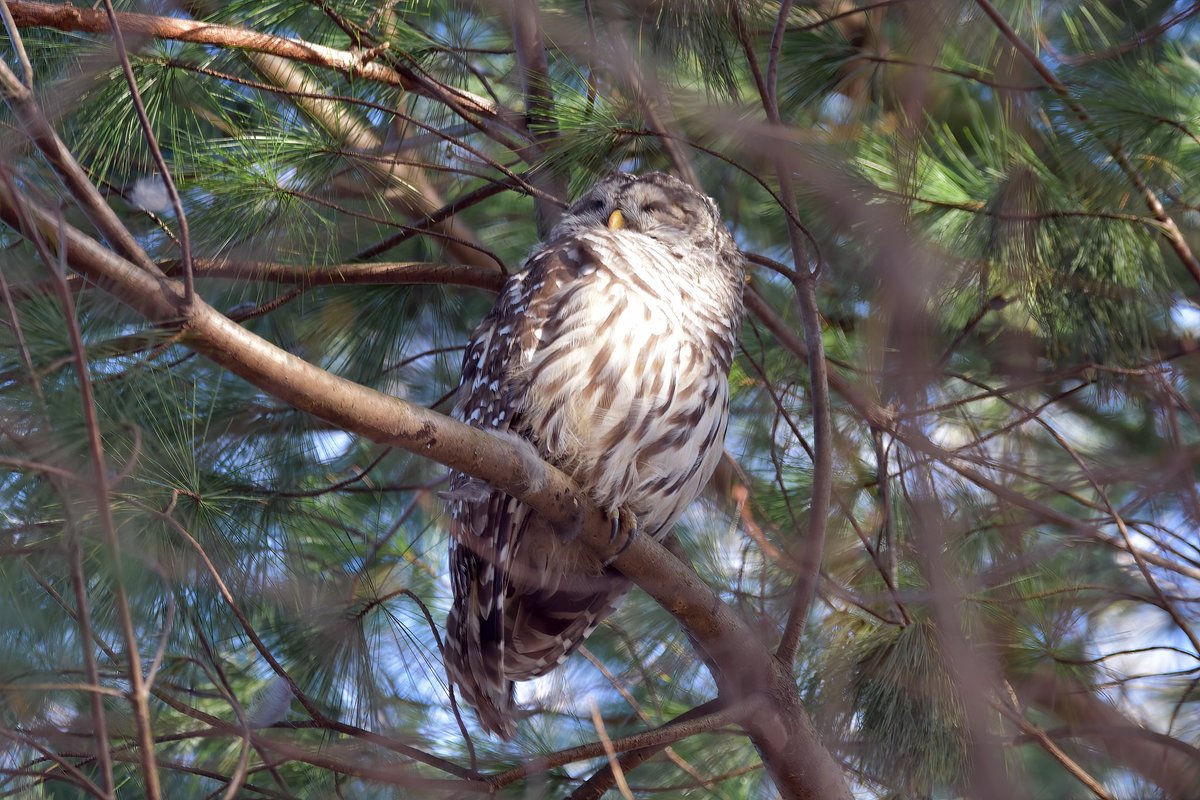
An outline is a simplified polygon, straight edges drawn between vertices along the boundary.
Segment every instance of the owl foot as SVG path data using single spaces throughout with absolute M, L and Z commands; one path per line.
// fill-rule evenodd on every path
M 616 551 L 604 560 L 603 566 L 607 567 L 627 549 L 639 533 L 637 525 L 637 515 L 626 508 L 622 508 L 608 514 L 610 522 L 610 544 L 615 544 L 624 534 L 624 540 Z

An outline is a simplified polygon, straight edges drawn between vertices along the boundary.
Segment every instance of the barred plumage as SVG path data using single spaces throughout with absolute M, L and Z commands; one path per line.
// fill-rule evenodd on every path
M 639 533 L 662 539 L 708 480 L 722 452 L 728 417 L 728 374 L 742 313 L 744 263 L 713 202 L 667 174 L 615 175 L 599 183 L 571 207 L 519 274 L 512 276 L 466 350 L 454 416 L 474 426 L 521 437 L 531 443 L 541 457 L 571 475 L 609 515 L 634 515 Z M 618 572 L 595 565 L 566 565 L 556 562 L 555 532 L 525 505 L 459 472 L 451 478 L 452 541 L 449 560 L 455 600 L 448 618 L 445 656 L 448 675 L 476 709 L 484 729 L 511 737 L 512 682 L 540 676 L 562 662 L 614 608 L 631 586 Z

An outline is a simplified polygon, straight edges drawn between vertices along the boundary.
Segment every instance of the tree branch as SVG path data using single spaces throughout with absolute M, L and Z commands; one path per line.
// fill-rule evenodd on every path
M 333 137 L 350 148 L 367 153 L 382 153 L 384 142 L 380 135 L 351 108 L 326 96 L 319 84 L 290 60 L 265 53 L 252 53 L 250 59 L 256 70 L 270 82 L 283 88 L 295 106 Z M 366 166 L 368 173 L 378 177 L 382 185 L 380 198 L 396 204 L 412 215 L 428 220 L 429 214 L 443 205 L 443 201 L 423 170 L 396 160 L 380 163 L 368 162 Z M 453 259 L 482 266 L 490 264 L 491 258 L 482 252 L 473 233 L 452 217 L 428 223 L 431 230 L 446 236 L 443 246 Z
M 165 187 L 169 196 L 179 230 L 178 238 L 171 236 L 179 245 L 184 273 L 184 302 L 189 305 L 194 299 L 194 282 L 190 227 L 179 193 L 154 132 L 133 71 L 123 33 L 118 23 L 117 16 L 111 0 L 103 0 L 113 38 L 135 111 L 151 154 L 159 172 L 158 178 Z
M 1109 140 L 1108 136 L 1101 132 L 1087 110 L 1078 102 L 1050 68 L 1014 30 L 1003 15 L 987 0 L 975 0 L 979 6 L 1013 47 L 1034 69 L 1084 125 L 1084 126 L 1110 154 L 1118 166 L 1140 195 L 1156 221 L 1165 239 L 1196 282 L 1200 285 L 1200 263 L 1172 217 L 1168 215 L 1157 196 L 1131 162 L 1120 144 Z
M 519 75 L 525 100 L 525 124 L 533 138 L 529 155 L 522 157 L 527 163 L 536 164 L 528 179 L 549 197 L 535 196 L 536 227 L 540 237 L 545 237 L 561 215 L 561 207 L 549 198 L 566 196 L 567 180 L 546 158 L 546 147 L 557 135 L 554 114 L 554 99 L 551 91 L 549 68 L 537 0 L 509 0 L 507 11 L 511 19 L 512 37 Z
M 663 730 L 669 729 L 677 731 L 685 729 L 694 721 L 704 721 L 708 724 L 695 730 L 690 735 L 715 729 L 721 713 L 721 704 L 718 699 L 690 709 L 663 726 Z M 615 779 L 615 770 L 610 762 L 602 767 L 582 784 L 569 796 L 568 800 L 599 800 L 611 787 Z M 621 770 L 628 772 L 668 747 L 666 741 L 658 742 L 647 741 L 635 749 L 626 750 L 616 762 Z
M 71 226 L 62 225 L 62 242 L 53 216 L 0 184 L 0 218 L 16 229 L 23 210 L 56 252 L 65 247 L 71 267 L 155 323 L 179 325 L 181 342 L 279 399 L 350 432 L 421 455 L 484 480 L 528 504 L 553 523 L 580 523 L 582 545 L 605 557 L 611 553 L 609 521 L 566 475 L 532 456 L 528 448 L 328 373 L 273 345 L 232 322 L 200 299 L 181 312 L 182 288 L 178 282 L 144 272 Z M 649 537 L 637 537 L 613 563 L 680 621 L 710 661 L 723 697 L 733 703 L 760 693 L 769 696 L 763 712 L 743 722 L 784 796 L 812 800 L 849 800 L 850 796 L 839 764 L 823 746 L 797 696 L 792 670 L 776 660 L 755 633 L 696 574 Z
M 113 516 L 110 495 L 110 482 L 85 347 L 72 297 L 65 280 L 66 253 L 59 240 L 57 251 L 59 262 L 47 265 L 55 279 L 66 322 L 79 387 L 93 476 L 98 515 L 114 573 L 114 601 L 125 646 L 129 685 L 128 698 L 132 706 L 145 795 L 152 800 L 162 797 L 155 757 L 152 724 L 149 708 L 149 686 L 143 675 L 139 644 L 125 583 L 120 538 Z M 12 181 L 3 180 L 5 193 L 15 191 Z M 59 231 L 66 227 L 59 214 Z M 111 782 L 111 773 L 105 778 Z
M 686 712 L 661 726 L 634 734 L 609 740 L 614 751 L 628 755 L 648 752 L 630 763 L 638 763 L 674 742 L 736 723 L 747 714 L 757 710 L 757 703 L 722 709 L 721 701 L 709 701 Z M 495 784 L 503 786 L 530 775 L 572 762 L 607 755 L 603 742 L 597 741 L 571 748 L 530 760 L 494 777 Z M 623 756 L 621 766 L 627 766 Z
M 1088 731 L 1083 737 L 1097 741 L 1114 761 L 1160 786 L 1168 797 L 1182 799 L 1196 797 L 1196 787 L 1200 785 L 1200 752 L 1170 737 L 1157 737 L 1096 695 L 1095 691 L 1073 680 L 1042 668 L 1014 686 L 1020 698 L 1054 714 L 1074 728 Z
M 336 49 L 298 39 L 266 34 L 243 28 L 180 18 L 131 13 L 118 13 L 116 17 L 120 30 L 156 38 L 219 46 L 261 53 L 338 71 L 345 75 L 397 86 L 415 94 L 440 100 L 440 96 L 428 91 L 420 82 L 387 65 L 368 60 L 356 53 Z M 55 4 L 11 0 L 8 4 L 17 27 L 45 27 L 63 31 L 75 31 L 91 33 L 110 33 L 109 22 L 104 12 L 76 6 L 69 3 Z M 485 98 L 457 90 L 454 96 L 472 112 L 491 117 L 501 116 L 502 110 Z
M 506 278 L 497 268 L 465 264 L 450 264 L 427 262 L 352 263 L 315 267 L 306 265 L 266 262 L 205 259 L 195 261 L 195 271 L 198 278 L 240 279 L 301 285 L 306 287 L 340 285 L 448 284 L 473 287 L 497 293 Z M 166 265 L 166 274 L 173 274 L 178 268 L 177 264 Z

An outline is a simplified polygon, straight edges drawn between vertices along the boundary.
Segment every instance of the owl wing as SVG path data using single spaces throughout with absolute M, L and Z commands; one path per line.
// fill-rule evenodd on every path
M 527 579 L 513 592 L 514 556 L 529 525 L 545 525 L 525 504 L 463 473 L 451 472 L 452 525 L 449 562 L 454 601 L 448 617 L 445 659 L 448 675 L 478 712 L 482 726 L 507 738 L 514 732 L 511 716 L 512 678 L 533 677 L 561 662 L 563 634 L 572 633 L 577 645 L 611 600 L 596 596 L 595 588 L 583 591 L 560 587 L 541 587 Z M 530 259 L 528 269 L 510 278 L 493 309 L 478 326 L 464 354 L 461 382 L 452 416 L 477 428 L 520 436 L 538 447 L 536 434 L 524 416 L 525 385 L 523 371 L 555 320 L 557 309 L 573 288 L 585 286 L 598 267 L 595 252 L 576 240 L 568 239 L 548 245 Z M 506 640 L 513 648 L 506 668 Z M 628 590 L 626 583 L 616 597 Z

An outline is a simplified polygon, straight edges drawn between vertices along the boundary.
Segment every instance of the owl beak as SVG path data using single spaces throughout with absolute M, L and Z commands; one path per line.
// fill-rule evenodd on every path
M 625 227 L 625 220 L 621 211 L 618 209 L 612 212 L 609 217 L 607 223 L 607 227 L 612 230 L 618 230 Z

